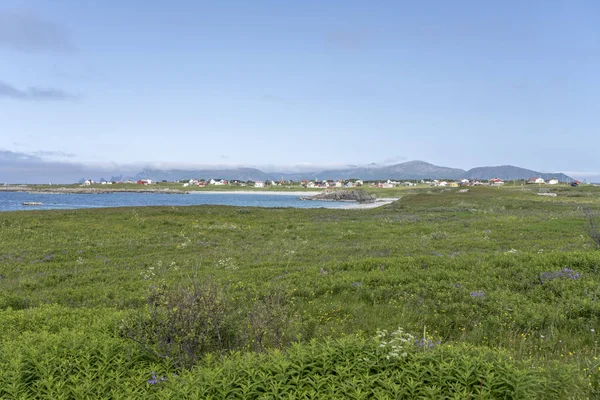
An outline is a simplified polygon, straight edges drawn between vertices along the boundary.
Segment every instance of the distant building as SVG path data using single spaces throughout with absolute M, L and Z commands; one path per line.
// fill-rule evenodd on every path
M 544 184 L 546 183 L 544 179 L 540 177 L 533 177 L 535 178 L 531 178 L 526 182 L 529 184 Z

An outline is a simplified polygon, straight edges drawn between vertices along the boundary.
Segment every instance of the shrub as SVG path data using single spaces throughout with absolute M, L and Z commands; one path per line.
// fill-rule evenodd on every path
M 152 287 L 149 294 L 147 308 L 126 323 L 123 329 L 124 335 L 142 346 L 146 350 L 158 357 L 172 360 L 176 366 L 187 367 L 195 364 L 203 353 L 216 352 L 221 354 L 225 351 L 236 347 L 234 321 L 230 317 L 231 305 L 221 287 L 211 278 L 202 282 L 195 281 L 189 286 L 180 286 L 172 290 L 167 290 L 166 286 Z
M 584 212 L 586 217 L 586 224 L 585 228 L 587 234 L 597 248 L 600 248 L 600 228 L 596 220 L 596 216 L 594 212 L 587 208 Z
M 270 348 L 279 348 L 291 341 L 289 332 L 290 317 L 284 292 L 279 289 L 270 290 L 263 296 L 250 301 L 243 301 L 239 304 L 234 304 L 226 287 L 209 278 L 204 281 L 195 280 L 187 286 L 181 285 L 169 290 L 165 285 L 158 287 L 152 287 L 148 296 L 146 309 L 136 314 L 125 323 L 122 329 L 122 334 L 140 345 L 143 349 L 157 357 L 169 360 L 177 367 L 186 368 L 195 365 L 203 354 L 217 353 L 221 356 L 232 351 L 249 349 L 259 353 Z

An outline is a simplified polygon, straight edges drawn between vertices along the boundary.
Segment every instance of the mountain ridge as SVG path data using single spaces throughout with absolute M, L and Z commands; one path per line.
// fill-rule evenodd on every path
M 558 172 L 546 173 L 509 165 L 476 167 L 468 170 L 439 166 L 421 160 L 415 160 L 387 166 L 377 166 L 370 164 L 366 166 L 310 172 L 287 173 L 273 172 L 265 172 L 255 168 L 208 169 L 190 170 L 175 169 L 171 170 L 145 169 L 133 177 L 113 177 L 112 180 L 136 179 L 144 179 L 148 178 L 158 181 L 162 180 L 205 179 L 218 178 L 230 180 L 255 181 L 273 180 L 277 181 L 281 179 L 290 180 L 331 180 L 357 179 L 368 180 L 384 180 L 391 179 L 396 180 L 449 179 L 471 179 L 488 180 L 494 178 L 506 180 L 517 180 L 538 177 L 545 179 L 556 178 L 561 181 L 568 182 L 574 179 L 563 173 Z

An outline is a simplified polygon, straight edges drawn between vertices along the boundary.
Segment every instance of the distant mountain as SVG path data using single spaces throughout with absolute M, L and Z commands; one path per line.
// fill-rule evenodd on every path
M 346 179 L 357 178 L 365 180 L 382 180 L 393 179 L 397 180 L 408 179 L 458 179 L 465 174 L 464 170 L 436 166 L 422 161 L 411 161 L 389 166 L 378 167 L 371 165 L 366 167 L 349 169 L 324 171 L 316 174 L 319 179 Z
M 133 179 L 145 179 L 149 178 L 155 181 L 167 180 L 168 181 L 194 179 L 218 179 L 252 181 L 262 180 L 261 181 L 274 179 L 272 175 L 253 168 L 236 168 L 234 169 L 200 170 L 158 170 L 146 169 L 136 175 Z
M 534 177 L 541 177 L 545 179 L 556 178 L 562 181 L 572 181 L 570 177 L 562 173 L 544 173 L 508 165 L 502 166 L 480 167 L 467 170 L 438 166 L 422 161 L 410 161 L 390 166 L 380 166 L 374 163 L 363 167 L 351 167 L 343 169 L 296 173 L 267 173 L 254 168 L 243 168 L 212 170 L 158 170 L 148 169 L 144 170 L 131 179 L 144 179 L 149 178 L 156 181 L 165 180 L 169 181 L 195 178 L 202 179 L 220 178 L 230 180 L 273 180 L 277 181 L 281 179 L 298 181 L 304 179 L 309 180 L 340 179 L 385 180 L 390 179 L 395 180 L 420 179 L 459 179 L 463 178 L 488 180 L 496 177 L 504 180 L 527 179 Z
M 505 166 L 482 167 L 470 169 L 470 170 L 466 172 L 465 178 L 470 179 L 480 179 L 485 180 L 495 178 L 499 178 L 505 180 L 514 180 L 527 179 L 535 177 L 540 177 L 546 180 L 553 178 L 555 178 L 562 182 L 572 181 L 572 178 L 562 173 L 543 173 L 509 165 L 503 165 Z

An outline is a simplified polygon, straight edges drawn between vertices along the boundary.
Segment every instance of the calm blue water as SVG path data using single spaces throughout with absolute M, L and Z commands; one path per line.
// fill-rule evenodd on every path
M 339 208 L 349 205 L 344 202 L 302 201 L 297 195 L 238 194 L 208 194 L 204 193 L 184 194 L 138 193 L 131 192 L 121 193 L 89 194 L 52 194 L 17 192 L 0 192 L 0 211 L 30 210 L 95 208 L 133 206 L 180 206 L 203 205 L 220 205 L 266 207 L 320 208 L 318 207 Z M 42 202 L 42 206 L 23 206 L 22 202 Z

